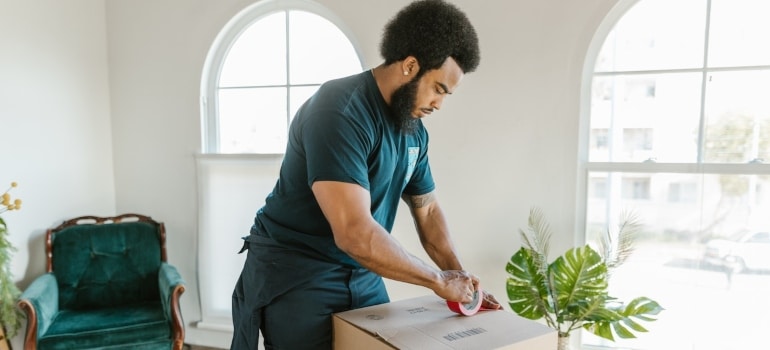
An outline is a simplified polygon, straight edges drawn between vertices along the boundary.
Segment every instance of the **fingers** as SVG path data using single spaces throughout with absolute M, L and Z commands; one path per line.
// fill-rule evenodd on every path
M 481 290 L 481 306 L 486 309 L 497 310 L 502 308 L 502 306 L 493 295 L 485 291 L 480 289 L 480 279 L 476 276 L 462 270 L 446 270 L 441 272 L 444 282 L 441 288 L 435 290 L 436 294 L 449 301 L 456 301 L 465 304 L 471 303 L 474 299 L 474 295 L 477 291 Z
M 471 303 L 474 299 L 474 294 L 476 290 L 476 286 L 473 284 L 471 279 L 467 277 L 463 279 L 464 285 L 462 288 L 463 294 L 462 300 L 459 300 L 463 303 Z
M 471 278 L 474 289 L 474 290 L 478 290 L 480 288 L 478 288 L 480 283 L 480 279 L 476 276 L 471 274 L 469 274 Z
M 478 289 L 478 278 L 470 274 L 465 271 L 462 271 L 462 279 L 465 284 L 465 293 L 464 297 L 462 301 L 464 303 L 471 303 L 474 299 L 474 295 Z
M 502 306 L 496 299 L 492 294 L 488 293 L 484 290 L 483 293 L 482 307 L 487 309 L 491 309 L 495 310 L 502 309 Z
M 473 282 L 473 277 L 465 271 L 459 270 L 446 270 L 441 272 L 441 278 L 443 281 L 438 289 L 434 290 L 438 295 L 447 300 L 460 302 L 463 303 L 469 303 L 473 301 L 473 297 L 476 287 Z
M 478 277 L 466 271 L 462 270 L 458 270 L 456 271 L 452 271 L 457 273 L 458 278 L 459 278 L 466 282 L 470 282 L 468 286 L 468 290 L 471 297 L 475 291 L 479 290 L 480 281 Z
M 472 285 L 471 287 L 466 289 L 466 293 L 464 299 L 461 301 L 464 303 L 469 303 L 473 301 L 474 299 L 475 288 Z

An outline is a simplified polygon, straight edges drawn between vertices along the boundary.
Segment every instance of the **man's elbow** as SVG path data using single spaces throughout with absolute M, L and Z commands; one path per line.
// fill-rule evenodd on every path
M 369 259 L 374 253 L 370 238 L 368 238 L 373 234 L 369 233 L 364 233 L 356 229 L 349 229 L 347 230 L 334 232 L 334 241 L 338 248 L 355 259 L 359 261 L 362 259 L 365 260 Z

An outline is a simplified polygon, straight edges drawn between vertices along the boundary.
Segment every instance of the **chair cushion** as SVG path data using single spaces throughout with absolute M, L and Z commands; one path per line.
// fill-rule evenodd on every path
M 82 224 L 63 229 L 53 235 L 53 272 L 56 276 L 59 286 L 59 306 L 61 310 L 72 309 L 91 309 L 116 306 L 159 299 L 158 272 L 161 262 L 161 251 L 157 225 L 144 222 L 125 222 L 102 224 Z
M 131 349 L 170 349 L 170 326 L 164 315 L 160 302 L 147 302 L 138 304 L 94 310 L 63 310 L 57 314 L 55 320 L 45 334 L 38 339 L 38 349 L 42 350 L 53 349 L 75 349 L 108 348 L 113 349 L 114 346 L 124 346 Z

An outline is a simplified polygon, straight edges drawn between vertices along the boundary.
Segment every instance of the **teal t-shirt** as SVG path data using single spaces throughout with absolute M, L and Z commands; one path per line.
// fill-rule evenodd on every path
M 280 244 L 316 257 L 355 267 L 361 266 L 335 245 L 331 229 L 312 193 L 311 186 L 316 181 L 336 181 L 358 184 L 370 192 L 372 217 L 390 233 L 402 194 L 419 195 L 433 191 L 435 187 L 427 156 L 428 134 L 421 122 L 414 133 L 402 133 L 388 115 L 389 110 L 370 71 L 355 75 L 327 82 L 299 109 L 289 129 L 288 142 L 278 181 L 261 209 L 257 212 L 251 234 L 270 237 Z

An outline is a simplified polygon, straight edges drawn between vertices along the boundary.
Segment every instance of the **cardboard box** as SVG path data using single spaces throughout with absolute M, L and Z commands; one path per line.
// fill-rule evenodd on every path
M 508 311 L 481 311 L 473 316 L 461 316 L 449 310 L 444 300 L 431 295 L 337 313 L 333 317 L 333 349 L 338 350 L 363 350 L 396 349 L 433 350 L 464 349 L 473 350 L 496 349 L 521 350 L 555 350 L 557 346 L 557 335 L 556 331 L 542 324 L 523 318 Z

